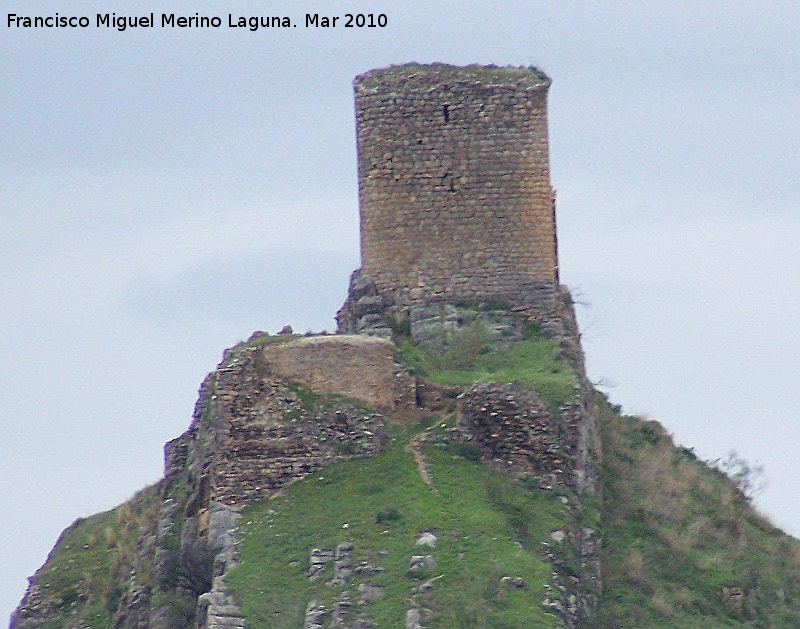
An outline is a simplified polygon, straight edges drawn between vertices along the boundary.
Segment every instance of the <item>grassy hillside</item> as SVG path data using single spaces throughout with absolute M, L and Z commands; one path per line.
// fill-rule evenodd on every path
M 45 629 L 109 629 L 112 619 L 130 578 L 132 565 L 137 564 L 140 570 L 139 578 L 144 584 L 153 578 L 144 564 L 137 560 L 141 543 L 154 529 L 160 502 L 156 486 L 139 493 L 129 501 L 113 510 L 77 520 L 63 532 L 42 568 L 36 573 L 33 597 L 38 610 L 36 626 Z
M 426 448 L 425 463 L 432 485 L 424 483 L 413 455 L 405 446 L 410 434 L 399 434 L 390 449 L 373 459 L 344 463 L 324 470 L 289 488 L 281 497 L 262 502 L 245 511 L 242 518 L 241 566 L 228 577 L 252 627 L 300 628 L 307 603 L 315 598 L 329 609 L 346 594 L 356 607 L 361 582 L 384 587 L 384 594 L 364 607 L 380 628 L 404 627 L 406 611 L 413 607 L 431 610 L 424 623 L 426 627 L 554 627 L 559 625 L 542 605 L 552 568 L 540 553 L 540 543 L 565 524 L 568 514 L 556 495 L 544 494 L 440 448 Z M 314 548 L 332 549 L 345 540 L 354 544 L 354 563 L 364 562 L 382 570 L 374 575 L 356 575 L 344 586 L 325 585 L 334 576 L 329 566 L 319 580 L 308 579 L 309 555 Z M 437 565 L 418 571 L 409 568 L 412 555 L 431 554 Z M 439 540 L 434 548 L 415 547 L 416 540 L 426 531 L 434 531 Z M 520 577 L 525 583 L 521 588 L 503 584 L 503 576 Z M 430 580 L 430 590 L 415 594 L 415 589 Z M 434 430 L 443 430 L 447 423 L 437 423 Z
M 676 447 L 659 423 L 621 415 L 601 401 L 604 458 L 603 475 L 603 562 L 604 596 L 599 627 L 671 627 L 707 629 L 742 626 L 800 628 L 800 542 L 782 533 L 755 511 L 730 479 L 695 458 L 691 451 Z
M 603 594 L 595 629 L 646 628 L 800 627 L 800 542 L 783 534 L 755 511 L 743 494 L 727 477 L 696 459 L 690 450 L 676 447 L 659 423 L 622 415 L 597 394 L 604 454 L 602 508 L 586 497 L 582 512 L 564 487 L 544 492 L 535 484 L 489 469 L 471 443 L 452 443 L 446 438 L 457 420 L 451 408 L 418 422 L 392 425 L 392 441 L 378 457 L 333 465 L 246 509 L 240 522 L 242 564 L 227 577 L 245 612 L 249 627 L 299 629 L 311 600 L 330 618 L 338 606 L 349 620 L 363 612 L 381 629 L 404 628 L 408 609 L 421 609 L 425 628 L 527 628 L 560 626 L 546 601 L 554 585 L 551 560 L 544 551 L 557 545 L 560 532 L 575 529 L 579 518 L 601 531 Z M 163 490 L 154 486 L 115 510 L 78 521 L 66 530 L 35 579 L 28 605 L 37 612 L 31 624 L 18 623 L 19 627 L 107 629 L 136 569 L 136 582 L 153 586 L 151 543 Z M 478 329 L 467 329 L 436 350 L 424 351 L 401 340 L 401 355 L 417 373 L 442 385 L 467 386 L 478 380 L 505 382 L 515 380 L 538 391 L 553 412 L 573 395 L 578 377 L 560 356 L 560 345 L 528 333 L 517 343 L 495 345 Z M 334 558 L 327 556 L 316 579 L 308 578 L 313 549 L 332 551 L 342 545 L 349 548 L 352 575 L 337 582 Z M 435 547 L 415 545 L 426 531 L 437 535 Z M 315 394 L 303 391 L 304 399 L 317 400 Z

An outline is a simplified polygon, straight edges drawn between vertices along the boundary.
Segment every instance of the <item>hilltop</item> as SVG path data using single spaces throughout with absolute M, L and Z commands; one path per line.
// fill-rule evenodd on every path
M 560 284 L 554 191 L 550 185 L 547 128 L 547 77 L 535 69 L 409 64 L 370 72 L 355 78 L 362 268 L 352 274 L 347 296 L 337 315 L 337 335 L 293 335 L 289 325 L 275 336 L 259 331 L 227 351 L 201 384 L 190 427 L 166 445 L 164 478 L 112 511 L 77 521 L 63 533 L 11 619 L 11 629 L 231 629 L 244 627 L 369 629 L 585 627 L 800 627 L 800 544 L 755 512 L 741 486 L 675 444 L 658 423 L 621 414 L 588 380 L 570 292 Z
M 800 543 L 771 526 L 728 478 L 676 446 L 658 423 L 620 414 L 598 392 L 588 389 L 574 338 L 544 335 L 511 311 L 488 309 L 445 311 L 438 324 L 416 339 L 397 331 L 393 340 L 344 335 L 305 337 L 259 334 L 227 351 L 219 365 L 203 382 L 190 431 L 167 445 L 165 478 L 113 511 L 77 521 L 66 530 L 37 574 L 11 624 L 13 629 L 40 627 L 289 627 L 554 627 L 566 625 L 606 627 L 795 627 L 800 619 Z M 596 415 L 602 440 L 602 493 L 585 483 L 579 489 L 569 433 L 580 411 Z

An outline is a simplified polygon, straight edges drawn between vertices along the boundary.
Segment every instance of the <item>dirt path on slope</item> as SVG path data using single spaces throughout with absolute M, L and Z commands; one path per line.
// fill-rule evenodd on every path
M 406 446 L 405 449 L 412 452 L 417 466 L 418 472 L 423 482 L 430 487 L 433 492 L 438 493 L 438 491 L 434 485 L 429 469 L 428 462 L 422 449 L 426 435 L 421 433 L 412 438 Z

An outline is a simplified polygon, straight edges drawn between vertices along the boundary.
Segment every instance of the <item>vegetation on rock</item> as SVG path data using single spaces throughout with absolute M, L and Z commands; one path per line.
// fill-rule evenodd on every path
M 129 501 L 110 511 L 77 520 L 62 533 L 42 568 L 34 576 L 26 607 L 16 619 L 12 616 L 12 626 L 21 629 L 31 627 L 43 629 L 106 629 L 112 626 L 114 615 L 124 594 L 134 566 L 139 570 L 138 579 L 142 584 L 153 583 L 152 562 L 142 562 L 142 552 L 154 530 L 159 506 L 158 486 L 153 486 L 140 492 Z

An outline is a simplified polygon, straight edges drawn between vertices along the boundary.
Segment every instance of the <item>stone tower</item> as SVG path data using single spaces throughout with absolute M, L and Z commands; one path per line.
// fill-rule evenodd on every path
M 539 310 L 544 302 L 551 302 L 558 285 L 557 247 L 553 191 L 550 184 L 547 118 L 548 77 L 535 68 L 409 64 L 370 71 L 355 78 L 362 273 L 370 277 L 385 305 L 402 309 L 421 303 L 458 303 L 502 302 L 516 308 Z

